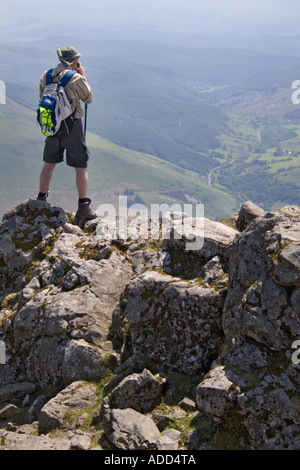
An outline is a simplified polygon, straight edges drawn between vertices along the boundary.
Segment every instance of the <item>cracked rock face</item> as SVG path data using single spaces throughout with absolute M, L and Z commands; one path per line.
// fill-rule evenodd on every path
M 199 374 L 209 366 L 213 358 L 217 357 L 222 335 L 221 326 L 222 309 L 224 298 L 224 289 L 220 288 L 216 291 L 213 287 L 204 287 L 192 281 L 188 282 L 155 272 L 150 272 L 142 275 L 128 284 L 125 291 L 126 305 L 115 311 L 113 325 L 119 321 L 120 317 L 126 320 L 129 324 L 130 341 L 132 349 L 133 357 L 150 359 L 160 367 L 169 369 L 178 370 L 191 376 Z
M 187 395 L 182 402 L 193 402 L 198 414 L 199 428 L 194 429 L 187 444 L 195 448 L 238 449 L 299 449 L 300 423 L 300 365 L 292 359 L 292 344 L 300 339 L 300 207 L 289 206 L 267 214 L 248 201 L 235 217 L 240 232 L 215 221 L 204 220 L 204 244 L 193 244 L 199 235 L 196 225 L 190 220 L 188 238 L 177 239 L 174 234 L 180 232 L 182 221 L 177 217 L 173 217 L 168 238 L 161 240 L 103 240 L 97 227 L 97 220 L 87 224 L 84 231 L 70 223 L 71 215 L 45 202 L 28 200 L 22 203 L 5 215 L 0 226 L 0 340 L 5 359 L 0 365 L 0 419 L 1 449 L 90 449 L 95 435 L 76 429 L 94 408 L 93 426 L 102 425 L 104 430 L 104 444 L 115 449 L 173 449 L 183 444 L 183 435 L 168 426 L 186 415 L 176 398 L 186 388 Z M 100 383 L 108 372 L 113 375 L 105 398 L 99 398 L 95 385 L 84 381 Z M 42 389 L 50 385 L 59 390 L 51 400 L 44 395 Z M 53 425 L 66 434 L 58 439 L 46 433 Z M 77 424 L 67 431 L 69 412 L 74 410 Z M 176 407 L 164 415 L 161 410 L 176 399 Z M 177 374 L 190 382 L 179 385 L 174 378 Z M 6 419 L 25 420 L 23 425 L 11 423 Z M 203 429 L 209 429 L 209 437 L 203 437 Z M 195 248 L 187 250 L 187 242 Z
M 2 308 L 0 317 L 4 327 L 3 336 L 6 346 L 7 365 L 0 370 L 0 382 L 9 383 L 24 378 L 44 386 L 50 382 L 59 387 L 79 378 L 94 379 L 101 377 L 105 368 L 102 360 L 112 348 L 108 335 L 111 322 L 111 314 L 120 294 L 131 275 L 131 268 L 122 255 L 112 250 L 95 237 L 68 223 L 68 218 L 63 210 L 38 201 L 29 201 L 19 205 L 16 210 L 6 215 L 0 229 L 3 242 L 0 252 L 3 266 L 2 275 L 6 280 L 2 294 Z
M 104 411 L 103 422 L 104 431 L 116 448 L 122 450 L 157 450 L 158 446 L 158 442 L 161 437 L 161 434 L 151 418 L 132 409 L 128 408 L 129 409 L 109 409 Z
M 111 392 L 109 402 L 111 408 L 117 408 L 121 409 L 130 408 L 134 409 L 139 412 L 144 413 L 152 411 L 157 403 L 159 403 L 166 380 L 161 377 L 152 375 L 151 372 L 146 369 L 140 374 L 132 374 L 128 377 L 123 379 L 119 385 Z
M 113 327 L 121 339 L 124 329 L 129 334 L 123 339 L 132 351 L 133 358 L 143 358 L 156 364 L 160 370 L 176 370 L 194 377 L 199 377 L 208 370 L 212 361 L 218 357 L 223 335 L 222 328 L 222 315 L 228 280 L 227 266 L 231 243 L 238 232 L 217 222 L 210 221 L 205 219 L 204 224 L 205 241 L 198 249 L 187 250 L 187 239 L 170 238 L 163 241 L 161 249 L 156 258 L 151 258 L 153 269 L 145 267 L 144 272 L 139 271 L 126 286 L 119 303 L 113 314 Z M 178 224 L 182 223 L 175 218 L 172 229 L 179 231 Z
M 292 344 L 299 336 L 299 309 L 297 299 L 299 299 L 300 221 L 300 208 L 291 206 L 254 218 L 244 231 L 237 236 L 232 244 L 229 265 L 228 291 L 224 305 L 222 323 L 227 342 L 226 353 L 222 353 L 218 361 L 223 365 L 222 372 L 225 383 L 218 381 L 213 368 L 198 388 L 198 407 L 213 415 L 217 421 L 223 413 L 225 421 L 221 421 L 225 433 L 235 435 L 236 447 L 267 449 L 299 449 L 300 421 L 299 399 L 300 395 L 299 378 L 300 366 L 292 361 Z M 218 401 L 214 400 L 215 393 L 220 397 L 225 397 L 224 406 L 217 406 Z M 229 400 L 228 389 L 228 379 L 234 392 L 234 400 Z M 236 432 L 230 424 L 230 420 L 240 432 Z M 208 383 L 214 392 L 209 394 Z

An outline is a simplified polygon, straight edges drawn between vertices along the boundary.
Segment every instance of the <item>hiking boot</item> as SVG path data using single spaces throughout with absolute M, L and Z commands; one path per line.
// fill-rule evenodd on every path
M 91 203 L 91 199 L 87 198 L 86 202 L 80 203 L 78 205 L 78 209 L 75 215 L 74 222 L 75 225 L 77 225 L 81 222 L 94 219 L 97 218 L 97 215 L 95 211 L 94 211 L 89 207 Z
M 36 199 L 42 201 L 46 202 L 47 201 L 48 193 L 48 192 L 46 193 L 41 193 L 37 194 L 37 195 Z

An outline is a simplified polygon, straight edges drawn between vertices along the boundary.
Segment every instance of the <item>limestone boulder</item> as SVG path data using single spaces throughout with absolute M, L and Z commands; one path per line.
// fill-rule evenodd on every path
M 130 408 L 124 409 L 114 409 L 106 408 L 103 413 L 103 418 L 102 422 L 104 431 L 107 437 L 116 448 L 120 450 L 158 450 L 158 442 L 161 437 L 161 434 L 151 418 L 136 411 Z
M 248 202 L 243 203 L 238 213 L 238 216 L 236 222 L 237 228 L 241 231 L 245 230 L 250 223 L 260 218 L 264 217 L 265 213 L 265 211 L 263 210 L 258 206 L 254 204 L 250 201 L 246 201 Z
M 39 434 L 47 434 L 51 429 L 59 427 L 63 425 L 67 413 L 71 414 L 87 408 L 93 405 L 97 404 L 98 400 L 96 392 L 96 385 L 92 384 L 88 384 L 82 381 L 77 381 L 72 383 L 60 392 L 53 398 L 46 403 L 41 410 L 39 420 Z
M 141 373 L 139 375 L 138 373 L 132 374 L 122 380 L 117 387 L 114 388 L 110 395 L 109 402 L 111 408 L 118 408 L 120 409 L 131 408 L 141 413 L 145 413 L 151 411 L 159 402 L 161 398 L 163 388 L 167 380 L 158 376 L 153 376 L 151 372 L 146 369 Z
M 217 366 L 209 371 L 202 382 L 198 385 L 196 398 L 198 409 L 215 418 L 219 418 L 223 416 L 228 408 L 234 406 L 237 396 L 240 391 L 239 387 L 226 376 L 226 372 L 224 366 Z
M 131 280 L 126 287 L 119 305 L 114 311 L 113 320 L 113 328 L 119 332 L 119 337 L 124 343 L 125 353 L 128 346 L 132 351 L 132 358 L 138 361 L 145 360 L 153 361 L 159 368 L 180 371 L 193 376 L 200 374 L 208 368 L 213 358 L 218 356 L 222 335 L 222 311 L 226 289 L 224 289 L 224 280 L 225 276 L 223 270 L 220 279 L 220 286 L 217 279 L 208 284 L 203 285 L 203 280 L 187 281 L 154 271 L 149 271 Z
M 123 255 L 113 250 L 91 232 L 85 232 L 69 223 L 68 215 L 61 209 L 54 207 L 47 203 L 29 200 L 23 203 L 5 215 L 0 229 L 4 242 L 0 249 L 3 268 L 1 275 L 6 276 L 4 285 L 2 307 L 0 313 L 1 326 L 0 337 L 6 348 L 6 364 L 0 369 L 0 385 L 21 380 L 33 381 L 41 386 L 52 382 L 54 386 L 63 387 L 73 381 L 84 377 L 90 380 L 100 378 L 106 369 L 104 357 L 112 351 L 112 344 L 108 339 L 113 311 L 121 293 L 132 274 L 132 268 Z

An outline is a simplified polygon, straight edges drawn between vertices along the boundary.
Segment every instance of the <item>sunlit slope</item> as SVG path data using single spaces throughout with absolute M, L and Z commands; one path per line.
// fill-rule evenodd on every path
M 19 105 L 7 97 L 6 105 L 0 105 L 0 161 L 1 165 L 0 180 L 0 215 L 23 198 L 33 197 L 34 193 L 38 188 L 38 176 L 41 165 L 41 157 L 44 140 L 40 131 L 36 126 L 34 113 Z
M 90 167 L 90 188 L 95 190 L 101 188 L 112 191 L 119 191 L 121 195 L 127 189 L 131 189 L 147 204 L 164 202 L 170 205 L 175 202 L 188 203 L 204 203 L 206 215 L 217 218 L 230 213 L 236 209 L 236 201 L 221 191 L 208 187 L 206 177 L 200 177 L 197 173 L 186 170 L 156 157 L 126 149 L 116 145 L 93 134 L 89 134 L 88 142 L 92 157 Z
M 233 195 L 241 203 L 249 199 L 268 211 L 285 205 L 300 204 L 300 119 L 290 120 L 283 116 L 279 118 L 266 116 L 258 118 L 240 114 L 228 114 L 230 131 L 226 134 L 219 136 L 221 147 L 212 151 L 210 155 L 219 160 L 219 165 L 212 174 L 212 183 L 214 187 Z
M 91 154 L 89 164 L 89 190 L 94 195 L 93 199 L 94 205 L 117 200 L 117 196 L 123 194 L 128 189 L 147 204 L 164 202 L 171 205 L 176 202 L 189 203 L 205 203 L 205 215 L 214 218 L 220 218 L 233 212 L 236 208 L 236 202 L 234 198 L 219 190 L 207 186 L 207 177 L 192 171 L 185 170 L 160 158 L 126 149 L 110 142 L 93 133 L 88 133 L 87 142 Z M 38 186 L 39 173 L 42 166 L 42 156 L 44 139 L 35 121 L 35 113 L 24 108 L 8 98 L 6 105 L 2 105 L 0 109 L 0 133 L 1 147 L 0 158 L 2 170 L 0 174 L 0 213 L 2 214 L 22 199 L 35 196 Z M 69 209 L 70 202 L 74 202 L 74 191 L 75 187 L 74 172 L 64 164 L 60 164 L 55 171 L 50 190 L 54 195 L 59 192 Z

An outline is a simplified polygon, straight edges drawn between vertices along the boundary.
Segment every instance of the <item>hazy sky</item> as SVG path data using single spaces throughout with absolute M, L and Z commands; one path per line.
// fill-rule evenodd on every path
M 280 34 L 298 34 L 300 19 L 300 0 L 149 0 L 65 0 L 52 4 L 46 4 L 38 0 L 28 0 L 24 3 L 17 0 L 0 0 L 0 39 L 18 37 L 25 37 L 29 31 L 38 37 L 46 30 L 53 28 L 53 34 L 60 33 L 62 29 L 71 28 L 79 34 L 86 28 L 104 27 L 121 30 L 136 29 L 146 29 L 172 31 L 221 33 L 268 34 L 276 32 Z

